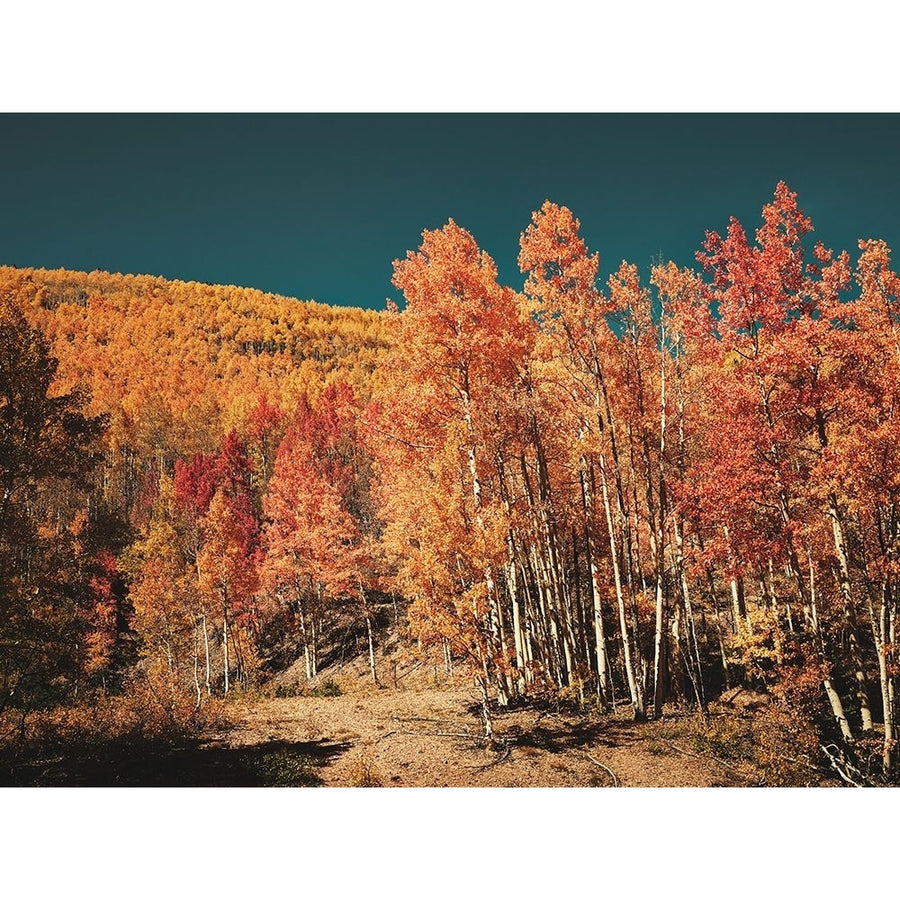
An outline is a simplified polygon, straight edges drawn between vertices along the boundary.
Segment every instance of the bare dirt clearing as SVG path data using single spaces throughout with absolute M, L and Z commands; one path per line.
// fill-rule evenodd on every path
M 474 787 L 740 786 L 758 783 L 759 773 L 746 763 L 721 760 L 694 751 L 691 744 L 691 719 L 674 711 L 658 722 L 635 724 L 627 707 L 613 715 L 602 715 L 563 704 L 535 703 L 495 711 L 493 743 L 484 741 L 478 694 L 471 682 L 425 670 L 391 687 L 376 688 L 352 664 L 339 672 L 340 695 L 268 698 L 235 709 L 232 726 L 210 738 L 205 747 L 262 752 L 269 747 L 281 754 L 281 783 L 291 784 L 291 753 L 297 758 L 314 747 L 317 758 L 309 760 L 312 770 L 300 764 L 300 775 L 325 786 Z
M 396 644 L 378 656 L 382 685 L 373 685 L 365 658 L 357 657 L 331 667 L 310 683 L 292 666 L 263 694 L 233 692 L 218 708 L 217 724 L 195 734 L 168 740 L 69 744 L 63 749 L 20 760 L 10 771 L 6 784 L 69 786 L 165 786 L 606 787 L 682 787 L 747 786 L 771 783 L 746 751 L 747 729 L 754 713 L 749 709 L 716 714 L 722 733 L 745 735 L 741 753 L 738 740 L 715 744 L 702 740 L 703 723 L 683 710 L 668 707 L 662 720 L 635 724 L 627 704 L 609 715 L 571 701 L 533 700 L 493 711 L 494 739 L 484 740 L 479 695 L 470 677 L 447 675 L 441 668 L 418 660 Z
M 267 745 L 303 753 L 311 746 L 336 751 L 323 757 L 314 772 L 325 786 L 355 786 L 369 784 L 404 787 L 513 787 L 690 786 L 741 785 L 752 783 L 752 773 L 693 754 L 668 737 L 683 720 L 673 719 L 638 725 L 617 717 L 583 716 L 532 707 L 499 712 L 495 721 L 495 742 L 489 747 L 480 736 L 481 724 L 474 691 L 458 688 L 399 692 L 391 689 L 365 695 L 349 694 L 336 697 L 302 697 L 265 700 L 248 709 L 233 728 L 212 740 L 208 746 L 263 750 Z

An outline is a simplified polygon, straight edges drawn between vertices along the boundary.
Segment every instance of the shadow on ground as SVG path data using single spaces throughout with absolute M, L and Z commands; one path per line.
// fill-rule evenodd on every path
M 587 716 L 572 704 L 566 705 L 558 703 L 528 702 L 495 713 L 495 726 L 497 734 L 512 746 L 532 749 L 554 754 L 583 749 L 590 746 L 613 748 L 631 744 L 642 737 L 634 722 L 617 720 L 609 716 Z M 507 719 L 517 714 L 534 712 L 536 717 L 531 723 L 507 723 Z M 469 709 L 474 714 L 475 706 Z
M 315 786 L 322 783 L 317 770 L 351 747 L 349 743 L 320 740 L 304 742 L 273 741 L 239 748 L 190 742 L 176 747 L 147 743 L 73 749 L 50 757 L 23 759 L 5 763 L 0 770 L 0 786 L 106 787 L 290 787 Z
M 612 747 L 616 743 L 603 735 L 609 729 L 605 723 L 591 722 L 580 723 L 564 722 L 553 722 L 545 726 L 539 723 L 527 729 L 512 724 L 505 729 L 498 728 L 498 732 L 513 746 L 537 749 L 553 754 L 560 753 L 599 743 Z

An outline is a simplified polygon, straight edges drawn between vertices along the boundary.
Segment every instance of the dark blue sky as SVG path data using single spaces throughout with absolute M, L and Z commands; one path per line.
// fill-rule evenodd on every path
M 382 308 L 386 297 L 399 297 L 390 284 L 393 260 L 418 246 L 422 229 L 440 227 L 452 216 L 497 260 L 504 283 L 522 286 L 516 262 L 519 235 L 545 198 L 569 206 L 579 218 L 589 247 L 600 252 L 603 280 L 624 257 L 646 270 L 657 255 L 690 266 L 707 229 L 723 231 L 734 214 L 752 231 L 779 178 L 791 185 L 826 245 L 855 252 L 858 237 L 880 237 L 900 251 L 900 115 L 612 115 L 4 115 L 0 116 L 0 264 L 126 272 L 255 287 L 305 299 Z

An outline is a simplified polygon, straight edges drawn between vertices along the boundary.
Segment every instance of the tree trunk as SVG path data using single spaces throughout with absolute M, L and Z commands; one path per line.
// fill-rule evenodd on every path
M 602 597 L 592 531 L 594 514 L 593 487 L 594 478 L 593 467 L 588 465 L 587 460 L 582 456 L 581 486 L 582 490 L 582 502 L 584 517 L 585 551 L 589 567 L 592 599 L 598 681 L 597 685 L 598 697 L 603 708 L 607 708 L 609 701 L 609 690 L 607 676 L 607 650 L 602 611 Z
M 853 739 L 848 720 L 845 713 L 842 702 L 829 677 L 823 677 L 823 686 L 830 704 L 834 718 L 837 723 L 845 742 L 850 743 Z M 824 666 L 827 661 L 824 639 L 819 628 L 816 604 L 815 572 L 811 556 L 810 557 L 810 604 L 812 620 L 816 638 L 819 644 L 820 658 Z
M 704 713 L 706 710 L 705 693 L 704 689 L 701 657 L 697 638 L 690 591 L 685 566 L 682 530 L 677 516 L 673 516 L 673 526 L 675 539 L 676 567 L 679 577 L 686 620 L 685 627 L 688 651 L 685 661 L 699 707 Z
M 852 594 L 848 553 L 842 519 L 839 513 L 836 495 L 830 494 L 828 515 L 831 519 L 834 543 L 838 561 L 839 585 L 844 604 L 844 616 L 856 684 L 856 693 L 860 708 L 862 732 L 869 732 L 873 730 L 873 722 L 867 687 L 867 682 L 856 632 L 856 622 L 855 605 Z
M 890 673 L 888 657 L 895 637 L 894 614 L 889 580 L 885 578 L 882 584 L 880 606 L 877 616 L 870 596 L 867 600 L 873 636 L 877 653 L 879 666 L 879 678 L 883 708 L 884 736 L 882 755 L 883 766 L 886 777 L 892 773 L 895 761 L 895 740 L 896 710 L 893 680 Z
M 493 727 L 489 704 L 488 688 L 489 680 L 489 675 L 487 661 L 482 653 L 483 674 L 477 678 L 481 694 L 482 714 L 485 738 L 489 740 L 493 739 Z
M 472 415 L 468 372 L 463 370 L 461 391 L 463 403 L 464 420 L 466 425 L 468 440 L 466 449 L 478 530 L 481 535 L 486 534 L 482 510 L 483 503 L 481 482 L 477 470 L 475 433 Z M 498 612 L 495 606 L 494 580 L 491 565 L 487 564 L 484 570 L 484 576 L 488 608 L 488 624 L 491 636 L 492 652 L 496 652 L 500 626 Z M 497 678 L 500 705 L 505 705 L 508 701 L 502 679 Z M 483 662 L 487 667 L 487 658 Z
M 195 620 L 195 647 L 193 671 L 193 678 L 197 697 L 195 709 L 199 709 L 202 699 L 202 697 L 199 680 L 199 629 L 198 624 Z
M 227 694 L 229 690 L 229 652 L 228 629 L 227 607 L 223 602 L 223 629 L 224 679 L 224 694 Z
M 619 612 L 620 629 L 622 642 L 624 663 L 635 720 L 643 720 L 645 716 L 642 691 L 635 676 L 632 660 L 624 597 L 619 566 L 619 559 L 605 470 L 605 458 L 601 455 L 599 460 L 600 466 L 602 492 L 609 534 L 610 552 Z
M 210 659 L 209 640 L 207 618 L 204 612 L 202 616 L 205 654 L 205 683 L 207 695 L 211 697 L 211 672 Z

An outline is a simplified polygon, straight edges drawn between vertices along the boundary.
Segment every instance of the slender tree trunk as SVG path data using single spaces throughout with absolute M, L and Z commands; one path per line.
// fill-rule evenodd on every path
M 481 536 L 487 536 L 482 511 L 483 503 L 481 482 L 477 471 L 475 431 L 472 416 L 468 372 L 463 370 L 461 392 L 462 396 L 464 417 L 468 437 L 467 456 L 478 530 Z M 499 621 L 498 612 L 495 606 L 496 601 L 492 568 L 489 564 L 485 566 L 484 575 L 488 608 L 488 621 L 492 642 L 492 652 L 496 652 L 496 643 L 499 638 Z M 502 706 L 508 703 L 502 679 L 498 677 L 498 700 Z M 487 659 L 484 658 L 485 670 L 487 676 Z
M 195 647 L 193 671 L 193 675 L 197 698 L 195 709 L 199 709 L 202 699 L 202 697 L 199 680 L 199 643 L 200 645 L 198 624 L 195 620 Z
M 731 687 L 731 681 L 724 638 L 724 629 L 719 604 L 718 593 L 716 587 L 714 570 L 711 564 L 707 564 L 705 568 L 707 597 L 713 610 L 716 630 L 716 636 L 723 668 L 723 676 L 726 690 Z M 693 539 L 701 555 L 705 552 L 704 542 L 701 534 L 695 529 Z
M 616 544 L 616 539 L 607 483 L 604 458 L 602 453 L 599 460 L 600 468 L 602 493 L 609 535 L 610 551 L 619 612 L 620 628 L 623 650 L 623 657 L 635 721 L 645 719 L 643 703 L 643 695 L 635 675 L 632 660 L 624 597 L 619 566 L 619 556 Z
M 896 753 L 895 746 L 896 709 L 893 680 L 889 667 L 889 656 L 895 636 L 894 615 L 890 585 L 887 577 L 883 580 L 881 588 L 880 607 L 876 614 L 870 595 L 868 599 L 868 607 L 879 666 L 879 678 L 883 709 L 884 735 L 882 761 L 885 775 L 889 776 L 893 771 Z
M 594 477 L 593 466 L 588 464 L 587 458 L 582 457 L 581 477 L 582 503 L 584 519 L 585 549 L 590 575 L 598 681 L 597 686 L 601 707 L 606 708 L 609 701 L 609 689 L 607 677 L 607 650 L 602 611 L 602 598 L 599 573 L 595 554 L 593 532 L 594 510 Z
M 732 601 L 732 614 L 733 624 L 732 629 L 734 634 L 739 635 L 747 615 L 744 587 L 742 578 L 732 575 L 729 579 Z M 722 526 L 726 542 L 729 544 L 729 554 L 731 565 L 735 566 L 736 560 L 734 551 L 731 547 L 730 534 L 727 526 Z
M 205 613 L 202 614 L 205 660 L 205 685 L 208 697 L 212 695 L 211 686 L 211 671 L 210 658 L 209 639 L 207 618 Z
M 513 621 L 513 634 L 516 659 L 516 665 L 520 677 L 519 690 L 523 690 L 530 680 L 531 674 L 528 664 L 530 660 L 526 644 L 523 623 L 523 613 L 519 596 L 517 567 L 515 559 L 515 543 L 511 531 L 508 537 L 508 551 L 507 574 L 506 580 L 509 594 Z
M 848 743 L 852 742 L 852 733 L 839 695 L 830 678 L 826 676 L 823 680 L 823 686 L 832 709 L 833 715 L 841 732 L 844 741 Z M 811 610 L 812 622 L 819 645 L 820 657 L 824 665 L 827 661 L 824 639 L 819 628 L 816 603 L 815 572 L 811 555 L 810 556 L 810 597 L 809 602 Z
M 658 508 L 654 511 L 652 500 L 650 455 L 647 439 L 643 439 L 644 451 L 647 468 L 647 483 L 648 523 L 650 527 L 655 575 L 655 625 L 654 648 L 654 718 L 661 718 L 663 709 L 665 669 L 666 665 L 665 624 L 666 613 L 664 577 L 665 573 L 664 524 L 667 506 L 665 468 L 667 409 L 666 386 L 666 334 L 664 326 L 661 333 L 662 349 L 660 356 L 660 428 L 658 470 Z
M 664 632 L 665 610 L 662 572 L 658 570 L 656 574 L 655 605 L 655 625 L 653 679 L 654 691 L 653 712 L 654 718 L 662 717 L 664 694 L 665 645 Z
M 310 642 L 307 625 L 307 621 L 302 600 L 298 600 L 298 611 L 300 619 L 300 628 L 303 641 L 304 651 L 305 668 L 307 681 L 312 680 L 313 676 L 312 664 L 310 649 Z
M 229 690 L 229 650 L 228 627 L 227 604 L 223 596 L 223 643 L 224 665 L 224 693 L 227 694 Z
M 376 670 L 374 648 L 373 631 L 371 617 L 367 611 L 365 618 L 367 630 L 368 646 L 368 653 L 370 672 L 373 681 L 377 686 L 378 680 Z
M 836 496 L 832 493 L 829 497 L 829 516 L 831 520 L 835 548 L 838 561 L 839 585 L 844 604 L 844 617 L 851 658 L 853 665 L 856 684 L 856 694 L 860 708 L 862 732 L 873 731 L 873 722 L 867 687 L 867 681 L 857 636 L 855 606 L 851 586 L 849 558 L 842 520 L 840 515 Z
M 896 675 L 892 674 L 888 678 L 887 703 L 888 708 L 885 717 L 885 735 L 883 759 L 885 773 L 888 777 L 893 773 L 896 763 L 896 737 L 898 724 L 898 709 L 896 695 Z M 896 672 L 897 650 L 897 636 L 896 629 L 898 614 L 896 602 L 892 600 L 884 612 L 888 622 L 888 642 L 891 648 L 892 663 Z
M 686 620 L 685 627 L 687 638 L 688 652 L 685 660 L 693 686 L 697 703 L 702 711 L 706 712 L 706 706 L 701 657 L 697 636 L 690 591 L 685 566 L 683 540 L 681 526 L 677 516 L 673 516 L 673 526 L 675 541 L 676 567 L 679 577 Z
M 482 709 L 482 716 L 485 738 L 489 740 L 493 739 L 493 726 L 489 703 L 488 687 L 489 681 L 489 674 L 487 660 L 482 652 L 482 660 L 483 674 L 478 676 L 477 681 L 480 689 Z

